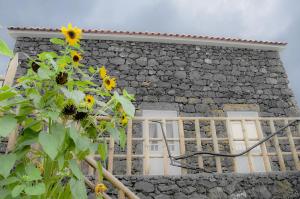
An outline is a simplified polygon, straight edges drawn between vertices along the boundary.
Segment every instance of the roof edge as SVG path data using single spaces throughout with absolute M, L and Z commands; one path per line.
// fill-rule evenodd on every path
M 122 41 L 154 42 L 161 43 L 188 44 L 197 45 L 220 46 L 228 47 L 245 48 L 267 50 L 271 50 L 280 51 L 286 47 L 287 43 L 281 42 L 260 41 L 229 38 L 217 37 L 213 37 L 190 35 L 171 34 L 163 33 L 137 32 L 111 31 L 107 30 L 83 30 L 83 39 L 115 40 Z M 58 37 L 62 37 L 59 29 L 33 28 L 29 28 L 9 27 L 8 30 L 9 34 L 14 38 L 23 37 L 36 37 L 43 38 Z

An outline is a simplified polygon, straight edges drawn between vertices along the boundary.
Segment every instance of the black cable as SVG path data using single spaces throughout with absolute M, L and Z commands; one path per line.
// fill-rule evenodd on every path
M 204 154 L 213 156 L 230 157 L 236 157 L 241 156 L 247 153 L 264 142 L 265 142 L 271 138 L 278 134 L 285 129 L 295 123 L 300 121 L 300 120 L 297 119 L 289 123 L 275 132 L 269 135 L 244 151 L 236 154 L 221 153 L 217 153 L 206 151 L 199 151 L 184 155 L 178 156 L 173 157 L 171 154 L 167 141 L 167 140 L 164 128 L 162 126 L 162 122 L 160 121 L 150 121 L 152 122 L 159 123 L 161 128 L 164 141 L 166 145 L 167 150 L 170 161 L 170 165 L 188 169 L 197 170 L 211 173 L 213 171 L 206 170 L 208 169 L 201 168 L 195 165 L 181 162 L 177 161 L 183 159 L 184 159 L 197 155 L 202 155 Z

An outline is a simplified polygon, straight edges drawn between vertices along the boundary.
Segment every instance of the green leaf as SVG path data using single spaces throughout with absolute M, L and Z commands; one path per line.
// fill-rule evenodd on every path
M 57 59 L 57 64 L 58 66 L 63 65 L 69 64 L 72 60 L 71 57 L 67 56 L 61 56 L 61 57 Z
M 12 184 L 16 182 L 17 182 L 21 181 L 16 177 L 9 177 L 9 178 L 1 180 L 0 183 L 0 187 L 6 185 Z
M 0 175 L 1 175 L 5 178 L 7 178 L 10 174 L 10 172 L 14 165 L 17 158 L 17 156 L 15 154 L 11 153 L 12 154 L 4 155 L 0 155 L 0 164 L 1 162 L 0 171 Z
M 85 95 L 83 92 L 78 90 L 70 91 L 63 87 L 62 86 L 61 90 L 67 98 L 72 99 L 77 106 L 83 99 L 84 99 Z
M 45 193 L 46 189 L 45 184 L 43 183 L 38 183 L 38 184 L 31 186 L 27 186 L 25 189 L 25 193 L 29 195 L 40 195 L 44 193 Z
M 123 90 L 123 96 L 124 96 L 130 100 L 135 100 L 135 99 L 134 95 L 130 94 L 124 89 Z
M 20 195 L 20 193 L 24 190 L 25 186 L 26 185 L 18 185 L 14 187 L 11 193 L 12 197 L 14 197 L 14 198 Z
M 64 165 L 64 154 L 60 154 L 62 155 L 59 155 L 57 161 L 58 159 L 58 164 L 59 170 L 62 170 Z
M 0 101 L 7 99 L 8 99 L 15 96 L 17 93 L 13 91 L 8 91 L 4 92 L 0 92 Z
M 101 161 L 97 161 L 97 168 L 99 169 L 97 169 L 99 173 L 98 172 L 99 176 L 99 180 L 100 182 L 103 181 L 103 167 Z
M 107 128 L 106 128 L 107 130 L 112 136 L 117 143 L 119 143 L 119 132 L 118 128 L 114 127 L 111 123 L 107 123 Z
M 57 54 L 54 52 L 43 52 L 39 54 L 38 55 L 39 59 L 42 60 L 46 60 L 50 58 L 52 59 L 57 57 Z
M 45 80 L 46 79 L 50 79 L 50 77 L 51 71 L 48 69 L 41 67 L 38 69 L 38 75 L 41 79 Z
M 4 41 L 0 39 L 0 54 L 5 55 L 3 56 L 13 57 L 13 53 L 8 46 Z
M 120 134 L 119 133 L 120 144 L 121 148 L 124 148 L 126 144 L 126 134 L 124 129 L 121 129 L 119 130 Z
M 9 135 L 17 126 L 17 121 L 13 116 L 7 115 L 0 118 L 0 137 L 5 137 Z
M 57 121 L 59 117 L 59 114 L 61 113 L 53 111 L 48 111 L 50 112 L 45 112 L 45 116 L 48 117 L 50 117 L 52 120 Z
M 73 159 L 69 161 L 69 166 L 73 174 L 75 175 L 78 180 L 82 180 L 83 179 L 83 175 L 76 162 L 77 161 Z
M 9 196 L 11 195 L 11 191 L 6 189 L 2 190 L 0 188 L 0 199 L 7 199 L 12 197 L 6 197 Z
M 89 70 L 90 73 L 94 74 L 96 72 L 94 68 L 91 66 L 90 66 L 88 70 Z
M 57 123 L 53 123 L 51 127 L 51 129 L 50 133 L 54 136 L 58 143 L 58 147 L 60 147 L 64 142 L 64 141 L 66 130 L 63 124 Z
M 120 96 L 116 91 L 114 94 L 116 100 L 122 104 L 123 109 L 127 115 L 131 116 L 129 117 L 134 117 L 135 112 L 135 108 L 134 106 L 129 99 L 123 96 Z
M 61 39 L 57 38 L 51 38 L 50 41 L 51 43 L 59 45 L 64 45 L 65 43 L 65 41 Z
M 26 166 L 25 169 L 26 173 L 28 176 L 29 177 L 28 180 L 29 181 L 39 180 L 43 178 L 41 177 L 39 169 L 37 169 L 34 165 L 30 164 Z
M 106 141 L 102 142 L 104 143 L 99 143 L 98 148 L 98 152 L 100 156 L 100 158 L 104 161 L 106 160 L 107 156 L 107 150 L 108 152 L 107 147 L 108 149 Z
M 71 178 L 70 183 L 69 181 L 70 185 L 72 196 L 74 199 L 87 199 L 86 187 L 85 186 L 84 182 L 81 180 L 76 180 L 75 178 Z
M 53 136 L 48 134 L 44 132 L 41 132 L 39 135 L 39 142 L 41 145 L 46 154 L 53 160 L 55 159 L 58 153 L 58 141 Z
M 59 123 L 55 123 L 51 125 L 50 130 L 50 134 L 44 133 L 46 132 L 41 132 L 39 135 L 39 142 L 49 157 L 53 160 L 55 159 L 58 153 L 60 148 L 64 142 L 65 134 L 65 129 L 63 125 Z
M 69 129 L 69 134 L 71 138 L 74 142 L 76 147 L 79 151 L 84 151 L 88 149 L 89 148 L 90 142 L 88 138 L 82 136 L 81 137 L 79 133 L 74 126 L 73 124 Z

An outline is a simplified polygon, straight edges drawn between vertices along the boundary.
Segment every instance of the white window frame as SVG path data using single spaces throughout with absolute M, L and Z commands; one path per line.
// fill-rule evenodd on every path
M 149 169 L 149 175 L 163 175 L 164 170 L 163 163 L 163 158 L 151 157 L 152 156 L 163 156 L 163 149 L 164 141 L 162 135 L 161 128 L 159 123 L 155 123 L 150 121 L 149 124 L 149 152 L 150 156 Z M 179 143 L 179 139 L 178 122 L 174 121 L 166 121 L 166 128 L 167 130 L 166 135 L 167 139 L 171 138 L 174 140 L 167 141 L 170 151 L 173 156 L 180 155 Z M 163 118 L 177 117 L 178 115 L 177 111 L 165 110 L 142 110 L 142 116 L 145 117 L 162 119 Z M 181 175 L 181 168 L 169 165 L 169 175 Z M 155 138 L 158 138 L 162 140 L 156 141 L 150 139 L 153 138 L 152 131 L 153 126 L 155 127 L 157 132 Z M 169 133 L 169 129 L 172 129 L 172 137 Z
M 233 141 L 234 149 L 236 153 L 242 152 L 242 151 L 246 150 L 246 148 L 245 141 L 243 141 L 244 137 L 243 135 L 241 121 L 239 120 L 234 120 L 230 121 L 230 126 L 233 140 L 238 139 L 240 140 L 238 141 Z M 249 147 L 252 146 L 258 142 L 259 140 L 258 134 L 255 122 L 255 120 L 246 120 L 245 123 L 246 132 L 249 140 Z M 247 154 L 245 154 L 245 155 L 237 157 L 235 157 L 236 165 L 237 169 L 236 167 L 238 173 L 250 173 L 250 171 Z M 241 117 L 242 118 L 249 118 L 253 117 L 255 118 L 259 117 L 258 112 L 252 111 L 227 111 L 227 116 L 231 118 L 237 118 Z M 259 156 L 251 156 L 255 172 L 266 172 L 262 154 Z M 258 146 L 252 150 L 252 152 L 257 153 L 261 153 L 261 148 L 262 147 Z

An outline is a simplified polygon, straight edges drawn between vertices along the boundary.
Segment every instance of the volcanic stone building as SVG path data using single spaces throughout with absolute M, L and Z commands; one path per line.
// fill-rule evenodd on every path
M 178 166 L 170 165 L 176 156 L 190 154 L 197 151 L 209 151 L 217 153 L 234 154 L 242 151 L 299 117 L 299 111 L 285 71 L 279 55 L 280 50 L 284 49 L 285 43 L 172 34 L 84 30 L 83 39 L 80 44 L 85 51 L 82 62 L 87 65 L 100 66 L 105 65 L 112 75 L 118 78 L 118 87 L 127 89 L 129 93 L 135 94 L 137 111 L 130 127 L 126 149 L 120 149 L 117 143 L 110 142 L 110 149 L 108 161 L 108 169 L 141 198 L 300 198 L 300 192 L 300 166 L 299 162 L 300 134 L 299 125 L 293 124 L 276 136 L 244 155 L 233 158 L 207 155 L 196 155 L 177 161 Z M 42 51 L 59 51 L 58 47 L 51 44 L 48 38 L 61 36 L 58 29 L 21 28 L 11 27 L 8 32 L 16 39 L 14 52 L 24 52 L 33 56 Z M 16 76 L 20 76 L 26 72 L 26 58 L 19 55 L 19 65 Z M 115 196 L 112 189 L 110 195 Z M 163 132 L 167 140 L 163 139 Z

